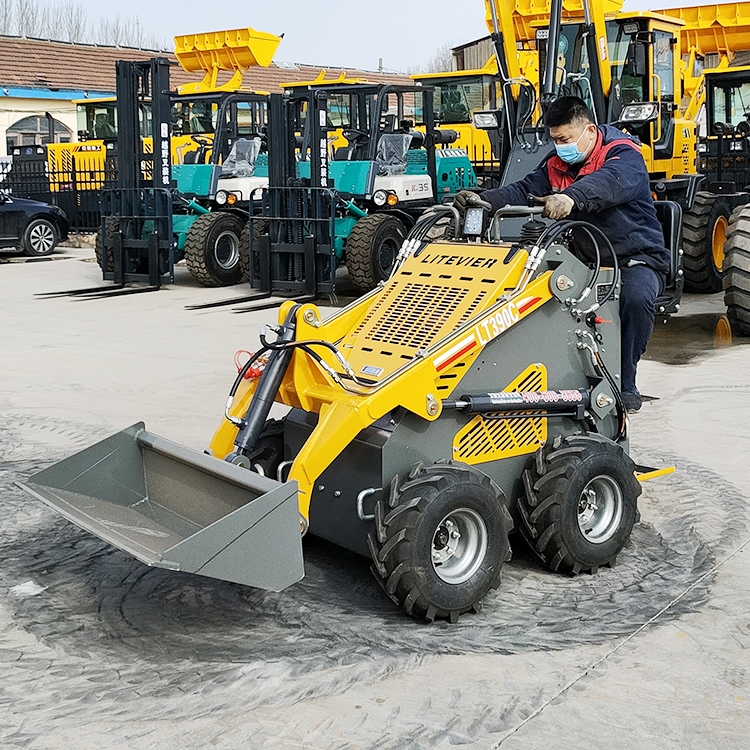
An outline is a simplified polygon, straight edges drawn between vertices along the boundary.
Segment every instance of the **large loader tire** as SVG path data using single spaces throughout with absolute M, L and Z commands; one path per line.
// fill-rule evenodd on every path
M 238 284 L 242 279 L 241 256 L 241 236 L 243 228 L 243 220 L 231 213 L 218 211 L 198 217 L 190 228 L 186 238 L 184 252 L 186 264 L 192 276 L 202 285 L 208 287 L 218 287 Z
M 96 260 L 100 268 L 109 272 L 114 272 L 114 265 L 112 245 L 112 236 L 119 228 L 120 222 L 118 217 L 106 217 L 104 221 L 105 223 L 105 232 L 106 236 L 102 239 L 102 233 L 101 229 L 97 232 L 95 240 L 95 252 Z M 103 269 L 103 247 L 105 248 L 107 261 L 107 268 Z
M 725 249 L 723 288 L 727 313 L 733 332 L 750 337 L 750 206 L 742 206 L 735 209 L 731 216 Z
M 620 446 L 601 435 L 572 435 L 542 447 L 537 453 L 534 465 L 523 474 L 525 494 L 518 502 L 522 533 L 535 552 L 551 570 L 572 575 L 582 572 L 596 572 L 601 566 L 613 566 L 617 556 L 629 539 L 637 516 L 637 499 L 642 489 L 635 475 L 635 465 Z
M 510 557 L 509 534 L 512 524 L 503 493 L 487 476 L 464 464 L 448 463 L 426 467 L 419 463 L 400 486 L 397 477 L 392 482 L 389 495 L 375 505 L 375 531 L 368 536 L 368 543 L 373 561 L 372 571 L 390 598 L 410 615 L 430 621 L 443 617 L 455 623 L 461 614 L 470 610 L 479 612 L 486 593 L 499 586 L 502 566 Z
M 395 263 L 397 255 L 407 234 L 406 227 L 398 217 L 384 213 L 365 216 L 357 221 L 347 239 L 346 248 L 346 263 L 351 280 L 360 291 L 365 292 L 372 290 L 380 282 L 388 279 Z
M 724 256 L 724 246 L 731 210 L 729 203 L 724 197 L 705 192 L 698 192 L 691 210 L 683 213 L 683 266 L 686 291 L 701 293 L 714 293 L 722 290 L 722 272 Z
M 259 218 L 252 218 L 244 227 L 240 239 L 241 253 L 240 257 L 243 280 L 252 280 L 253 277 L 259 277 L 260 267 L 258 258 L 259 236 L 268 232 L 269 223 L 267 219 Z M 253 222 L 253 233 L 252 248 L 250 244 L 250 222 Z M 250 273 L 252 267 L 253 273 Z

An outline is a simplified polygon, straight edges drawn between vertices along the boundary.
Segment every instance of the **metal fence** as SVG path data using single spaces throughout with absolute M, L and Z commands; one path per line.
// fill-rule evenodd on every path
M 100 191 L 117 187 L 117 163 L 114 155 L 103 156 L 99 150 L 93 151 L 65 152 L 48 156 L 45 148 L 27 148 L 28 153 L 15 154 L 9 162 L 0 163 L 0 190 L 17 197 L 38 200 L 58 206 L 65 212 L 72 230 L 82 232 L 99 230 L 101 220 Z

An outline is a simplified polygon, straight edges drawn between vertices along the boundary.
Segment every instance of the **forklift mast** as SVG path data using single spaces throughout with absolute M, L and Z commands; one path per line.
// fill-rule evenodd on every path
M 119 125 L 118 155 L 119 159 L 119 175 L 118 184 L 121 189 L 137 189 L 143 187 L 170 189 L 174 187 L 171 173 L 170 112 L 170 90 L 169 69 L 172 64 L 167 58 L 154 58 L 144 62 L 121 60 L 116 63 L 117 104 Z M 140 112 L 150 111 L 153 136 L 153 153 L 145 153 L 144 140 L 146 123 L 141 123 Z M 143 170 L 141 165 L 150 163 L 151 167 Z
M 174 187 L 171 171 L 169 62 L 166 58 L 154 58 L 148 61 L 118 61 L 116 69 L 119 129 L 118 150 L 118 189 L 101 191 L 101 237 L 111 237 L 111 271 L 108 262 L 103 263 L 103 279 L 114 281 L 117 288 L 131 282 L 148 282 L 146 290 L 157 289 L 164 283 L 174 281 L 174 256 L 172 218 L 172 191 Z M 143 143 L 148 127 L 146 119 L 142 124 L 139 115 L 142 110 L 150 111 L 153 136 L 153 153 L 147 153 Z

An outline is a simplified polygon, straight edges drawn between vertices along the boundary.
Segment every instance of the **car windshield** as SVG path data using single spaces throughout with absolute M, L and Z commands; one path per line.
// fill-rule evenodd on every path
M 501 109 L 500 89 L 495 77 L 488 75 L 473 75 L 438 78 L 423 78 L 420 82 L 433 88 L 433 106 L 436 120 L 443 125 L 470 123 L 474 112 L 491 109 Z M 422 94 L 418 92 L 415 96 L 415 117 L 418 123 L 423 122 Z
M 491 108 L 490 76 L 471 77 L 450 79 L 442 81 L 433 81 L 434 88 L 434 108 L 436 116 L 442 124 L 450 124 L 469 123 L 473 112 Z
M 210 101 L 189 101 L 175 101 L 172 105 L 171 116 L 173 131 L 176 134 L 214 134 L 218 110 L 218 104 Z

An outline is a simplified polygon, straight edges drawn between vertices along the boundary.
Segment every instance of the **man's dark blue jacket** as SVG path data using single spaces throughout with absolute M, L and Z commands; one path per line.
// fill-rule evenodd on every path
M 665 246 L 662 228 L 656 216 L 647 169 L 637 140 L 610 125 L 597 126 L 599 132 L 596 146 L 586 161 L 579 165 L 567 164 L 552 151 L 543 161 L 538 168 L 516 183 L 483 192 L 480 197 L 492 204 L 494 210 L 506 205 L 526 205 L 527 195 L 545 196 L 560 191 L 574 200 L 575 206 L 569 218 L 590 223 L 600 228 L 612 244 L 621 267 L 635 261 L 644 263 L 661 274 L 667 274 L 670 264 L 669 253 Z

